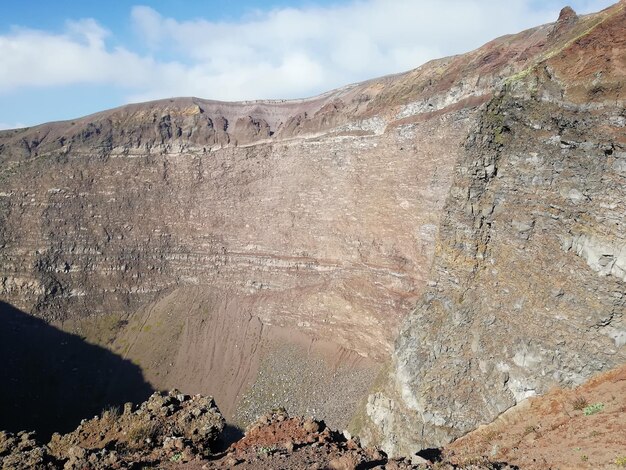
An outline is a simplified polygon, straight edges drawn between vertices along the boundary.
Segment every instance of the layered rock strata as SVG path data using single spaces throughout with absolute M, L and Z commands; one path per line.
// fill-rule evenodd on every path
M 325 368 L 331 389 L 339 389 L 342 366 L 362 368 L 359 388 L 334 398 L 351 405 L 339 411 L 345 423 L 391 351 L 400 324 L 426 289 L 433 259 L 432 284 L 416 314 L 406 324 L 396 346 L 394 381 L 403 398 L 377 397 L 370 413 L 390 440 L 397 434 L 380 403 L 404 403 L 425 427 L 423 443 L 444 441 L 554 382 L 575 381 L 621 360 L 621 290 L 624 268 L 617 179 L 623 172 L 619 134 L 624 117 L 620 109 L 623 54 L 618 18 L 623 18 L 623 4 L 584 18 L 565 10 L 558 22 L 494 40 L 476 51 L 431 62 L 411 72 L 353 85 L 307 100 L 233 103 L 186 98 L 131 105 L 79 119 L 0 133 L 0 299 L 106 347 L 139 365 L 155 388 L 172 387 L 213 394 L 231 410 L 244 398 L 269 400 L 278 393 L 259 376 L 282 358 L 296 358 L 305 378 Z M 598 326 L 586 334 L 563 331 L 563 339 L 546 338 L 537 310 L 550 307 L 554 332 L 568 324 Z M 326 400 L 312 402 L 298 384 L 295 400 L 303 414 Z M 564 352 L 547 368 L 543 363 L 558 341 L 565 341 Z M 487 380 L 476 387 L 462 379 L 477 367 Z M 201 377 L 218 370 L 234 372 L 219 381 L 204 382 Z M 427 375 L 446 388 L 445 394 L 430 393 Z M 571 351 L 588 347 L 588 365 Z M 544 290 L 562 278 L 558 293 Z M 586 288 L 595 288 L 594 297 L 582 295 Z M 512 318 L 506 335 L 497 333 Z
M 547 392 L 553 385 L 576 386 L 595 373 L 626 362 L 626 287 L 624 275 L 626 240 L 624 222 L 626 138 L 625 128 L 626 14 L 623 3 L 606 12 L 601 23 L 594 25 L 542 62 L 511 78 L 480 113 L 478 121 L 467 138 L 444 209 L 429 286 L 415 311 L 407 318 L 395 346 L 393 371 L 387 388 L 370 396 L 367 410 L 389 452 L 409 453 L 418 448 L 442 445 L 487 422 L 528 397 Z

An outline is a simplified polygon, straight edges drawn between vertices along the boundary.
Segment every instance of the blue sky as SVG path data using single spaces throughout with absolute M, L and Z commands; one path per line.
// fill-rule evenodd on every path
M 431 59 L 470 50 L 495 37 L 555 20 L 562 5 L 558 0 L 385 0 L 227 1 L 173 0 L 91 2 L 80 0 L 0 2 L 0 128 L 9 128 L 77 117 L 132 102 L 176 96 L 199 96 L 204 98 L 228 100 L 305 97 L 357 81 L 411 69 Z M 577 0 L 569 3 L 580 13 L 599 10 L 615 2 L 608 0 Z

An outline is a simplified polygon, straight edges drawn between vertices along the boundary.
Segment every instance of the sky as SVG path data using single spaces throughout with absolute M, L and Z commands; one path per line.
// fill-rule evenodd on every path
M 179 96 L 194 96 L 216 100 L 283 99 L 308 97 L 351 83 L 412 69 L 432 59 L 469 51 L 496 37 L 556 20 L 564 0 L 232 0 L 162 0 L 148 1 L 22 0 L 18 2 L 0 0 L 0 129 L 28 126 L 50 121 L 70 119 L 129 103 Z M 570 4 L 579 14 L 602 10 L 618 0 L 570 0 Z

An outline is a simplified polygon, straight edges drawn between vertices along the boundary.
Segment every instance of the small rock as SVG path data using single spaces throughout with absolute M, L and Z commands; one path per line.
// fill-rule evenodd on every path
M 115 464 L 118 460 L 118 455 L 116 451 L 111 451 L 108 455 L 107 459 L 109 464 L 111 465 Z
M 86 450 L 78 446 L 73 446 L 71 447 L 70 447 L 67 453 L 68 453 L 68 457 L 77 459 L 81 459 L 85 458 L 86 454 Z
M 309 433 L 313 433 L 318 432 L 320 428 L 318 423 L 315 421 L 311 419 L 307 419 L 304 424 L 303 427 L 305 431 Z
M 334 459 L 329 462 L 329 468 L 336 470 L 355 470 L 359 462 L 352 454 L 347 454 L 335 459 Z
M 355 437 L 355 438 L 348 440 L 346 444 L 347 449 L 352 450 L 356 450 L 360 449 L 360 443 L 358 439 L 358 438 Z
M 413 455 L 412 457 L 411 455 L 411 464 L 416 465 L 423 465 L 428 466 L 426 465 L 431 465 L 430 461 L 422 457 L 417 455 Z
M 242 461 L 233 457 L 229 457 L 225 462 L 226 466 L 229 467 L 233 467 L 237 465 Z
M 567 197 L 572 203 L 577 204 L 586 200 L 587 199 L 585 195 L 579 190 L 575 188 L 573 188 L 567 193 Z

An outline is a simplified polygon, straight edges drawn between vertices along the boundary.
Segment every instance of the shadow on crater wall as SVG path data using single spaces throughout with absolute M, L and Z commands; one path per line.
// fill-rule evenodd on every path
M 145 380 L 139 367 L 104 348 L 87 343 L 78 336 L 66 333 L 0 300 L 0 430 L 14 431 L 25 430 L 35 430 L 39 440 L 46 442 L 53 432 L 68 432 L 74 429 L 83 418 L 90 418 L 109 405 L 117 406 L 129 401 L 139 403 L 145 400 L 154 390 Z

